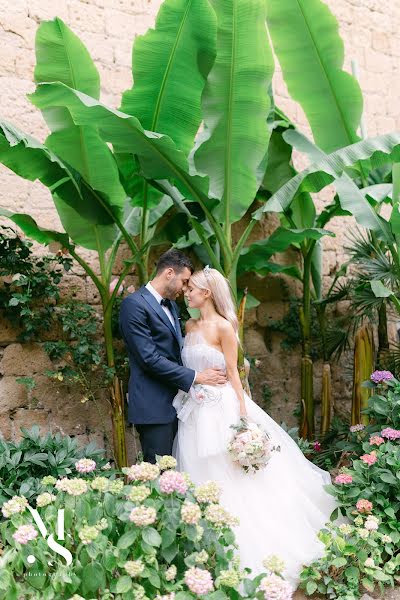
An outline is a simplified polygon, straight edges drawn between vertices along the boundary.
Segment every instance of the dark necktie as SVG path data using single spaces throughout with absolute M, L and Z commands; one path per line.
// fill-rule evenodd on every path
M 164 306 L 171 310 L 172 307 L 171 300 L 167 298 L 163 298 L 160 302 L 161 306 Z

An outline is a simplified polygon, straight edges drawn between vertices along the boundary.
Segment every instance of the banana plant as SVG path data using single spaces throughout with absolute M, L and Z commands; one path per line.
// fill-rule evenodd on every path
M 160 10 L 154 30 L 136 40 L 133 55 L 134 86 L 123 95 L 120 110 L 109 108 L 100 102 L 98 76 L 88 54 L 59 19 L 42 29 L 38 44 L 37 88 L 29 100 L 42 111 L 51 133 L 43 147 L 4 125 L 2 142 L 5 146 L 0 160 L 21 176 L 47 183 L 66 232 L 74 243 L 98 251 L 102 272 L 97 284 L 106 289 L 119 243 L 123 240 L 128 245 L 142 281 L 147 273 L 149 245 L 157 238 L 156 223 L 172 209 L 192 228 L 194 237 L 208 255 L 209 263 L 228 277 L 235 295 L 237 291 L 237 266 L 251 232 L 264 213 L 263 208 L 248 218 L 270 165 L 275 162 L 271 118 L 275 113 L 271 92 L 275 51 L 290 89 L 307 113 L 315 137 L 324 152 L 345 146 L 345 165 L 326 164 L 319 155 L 319 171 L 326 171 L 329 182 L 344 177 L 346 167 L 355 167 L 360 174 L 375 148 L 366 141 L 362 152 L 352 151 L 361 101 L 358 83 L 343 71 L 343 47 L 333 15 L 321 0 L 297 0 L 301 9 L 296 12 L 296 35 L 285 35 L 278 24 L 293 19 L 292 2 L 271 0 L 165 0 Z M 289 235 L 290 243 L 304 244 L 308 252 L 326 232 L 318 226 L 295 228 L 290 225 L 271 237 L 270 250 L 263 255 L 263 243 L 258 249 L 260 260 L 268 260 L 272 248 L 283 248 L 279 237 Z M 288 182 L 271 197 L 264 212 L 288 207 L 299 194 Z M 358 201 L 347 197 L 348 188 L 337 183 L 340 202 L 349 212 Z M 122 439 L 121 407 L 117 407 L 114 418 L 118 419 L 117 437 Z M 246 223 L 239 240 L 233 240 L 233 226 Z M 334 117 L 324 124 L 327 112 L 323 108 L 328 101 Z M 331 131 L 326 142 L 318 137 L 327 127 Z M 314 191 L 306 188 L 313 173 L 304 176 L 304 192 Z M 36 160 L 34 173 L 26 161 Z M 307 258 L 306 271 L 311 273 L 311 258 Z M 40 171 L 39 156 L 46 159 Z M 54 168 L 62 170 L 51 178 Z M 311 417 L 307 429 L 313 430 Z M 299 199 L 298 211 L 304 212 Z M 59 57 L 54 48 L 62 49 Z

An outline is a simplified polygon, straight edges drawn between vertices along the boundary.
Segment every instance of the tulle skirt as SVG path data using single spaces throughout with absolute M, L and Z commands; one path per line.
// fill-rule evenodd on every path
M 195 485 L 210 480 L 218 481 L 222 489 L 221 504 L 240 520 L 240 525 L 234 528 L 242 567 L 251 567 L 253 576 L 263 571 L 262 561 L 271 554 L 277 555 L 285 561 L 285 578 L 296 588 L 302 567 L 323 555 L 324 547 L 317 537 L 317 533 L 329 519 L 335 507 L 335 499 L 324 490 L 324 485 L 331 483 L 329 474 L 307 460 L 289 435 L 246 395 L 246 407 L 249 420 L 255 422 L 268 433 L 274 445 L 280 447 L 280 452 L 274 452 L 265 469 L 249 475 L 232 462 L 226 448 L 234 433 L 230 426 L 239 422 L 239 409 L 236 395 L 231 384 L 218 388 L 204 388 L 206 393 L 200 400 L 194 395 L 181 416 L 174 448 L 179 470 L 188 472 Z M 175 404 L 180 415 L 180 398 Z

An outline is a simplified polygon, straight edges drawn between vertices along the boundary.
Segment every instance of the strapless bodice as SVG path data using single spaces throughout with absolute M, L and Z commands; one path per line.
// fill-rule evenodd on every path
M 224 354 L 219 350 L 209 345 L 204 338 L 199 332 L 191 332 L 186 335 L 182 352 L 182 359 L 184 366 L 191 368 L 199 372 L 209 368 L 216 368 L 225 369 L 226 366 Z

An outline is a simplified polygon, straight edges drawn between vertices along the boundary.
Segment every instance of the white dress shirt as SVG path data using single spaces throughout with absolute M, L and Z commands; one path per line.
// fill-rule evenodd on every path
M 159 294 L 157 290 L 154 288 L 150 282 L 148 282 L 145 287 L 147 288 L 149 292 L 153 295 L 160 305 L 163 297 Z M 167 306 L 161 305 L 161 307 L 167 315 L 169 319 L 173 325 L 176 331 L 176 327 L 175 323 L 174 318 L 170 310 Z M 195 371 L 195 375 L 192 384 L 193 385 L 197 375 L 197 371 Z
M 151 294 L 155 297 L 160 305 L 163 298 L 158 292 L 152 285 L 149 281 L 145 286 Z M 167 306 L 163 305 L 161 305 L 161 307 L 164 311 L 168 317 L 174 328 L 176 331 L 176 327 L 174 318 L 170 310 Z

